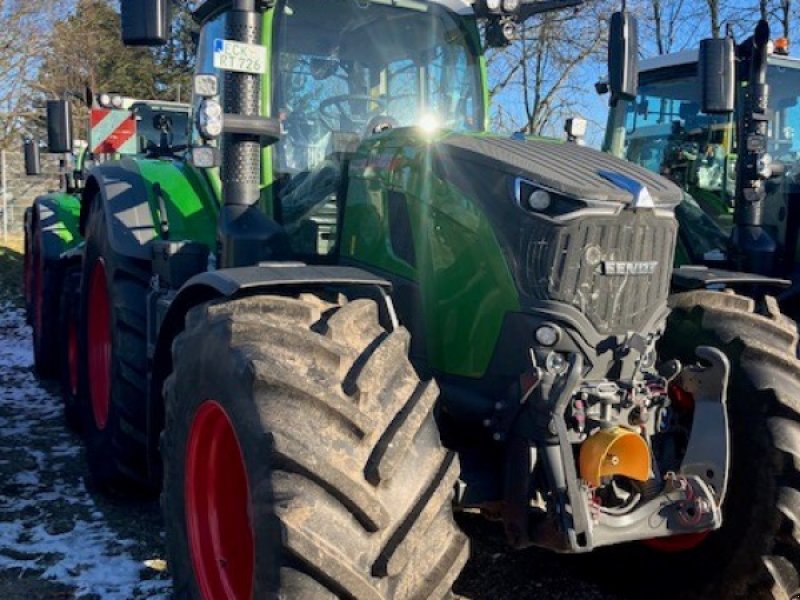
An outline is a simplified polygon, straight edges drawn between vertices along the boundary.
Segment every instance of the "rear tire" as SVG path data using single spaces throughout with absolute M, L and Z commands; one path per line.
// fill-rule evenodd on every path
M 146 345 L 146 299 L 149 281 L 148 264 L 115 253 L 110 245 L 102 200 L 98 196 L 92 201 L 86 227 L 86 243 L 81 280 L 81 297 L 79 343 L 79 392 L 86 400 L 82 404 L 82 427 L 86 437 L 87 457 L 92 484 L 104 490 L 125 493 L 132 491 L 151 492 L 153 487 L 148 478 L 146 443 L 147 354 Z
M 163 498 L 169 560 L 176 598 L 214 600 L 285 598 L 315 600 L 339 598 L 440 600 L 446 598 L 468 555 L 468 541 L 452 521 L 451 499 L 459 468 L 456 456 L 443 448 L 431 411 L 438 392 L 434 383 L 421 383 L 407 358 L 408 334 L 404 328 L 388 333 L 378 324 L 376 304 L 361 299 L 339 306 L 305 294 L 299 298 L 261 296 L 204 304 L 189 311 L 186 330 L 173 343 L 174 371 L 165 384 L 166 422 L 162 451 L 165 477 Z
M 728 403 L 731 437 L 731 466 L 728 490 L 723 508 L 723 527 L 710 535 L 694 549 L 676 553 L 652 553 L 649 561 L 662 575 L 669 573 L 669 596 L 680 595 L 681 587 L 690 587 L 699 597 L 721 599 L 789 599 L 800 593 L 800 452 L 800 361 L 796 359 L 798 337 L 796 324 L 781 314 L 774 299 L 768 297 L 759 307 L 753 299 L 729 293 L 694 291 L 673 296 L 670 302 L 673 308 L 661 346 L 662 358 L 678 358 L 685 364 L 696 362 L 694 351 L 698 345 L 715 346 L 722 350 L 731 362 Z
M 59 358 L 60 336 L 58 328 L 58 306 L 63 276 L 63 267 L 60 261 L 60 256 L 66 245 L 55 230 L 57 225 L 51 211 L 45 206 L 37 203 L 34 207 L 31 231 L 31 258 L 26 266 L 30 271 L 31 322 L 33 333 L 34 367 L 37 375 L 43 379 L 57 379 L 59 374 Z
M 32 325 L 33 312 L 32 303 L 32 248 L 31 237 L 33 207 L 25 208 L 24 217 L 24 256 L 23 279 L 23 293 L 26 315 L 26 323 Z

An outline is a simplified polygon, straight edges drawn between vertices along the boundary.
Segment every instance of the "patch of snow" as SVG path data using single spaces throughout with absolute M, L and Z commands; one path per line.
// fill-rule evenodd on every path
M 29 329 L 25 324 L 23 311 L 9 306 L 0 306 L 0 454 L 0 467 L 5 477 L 4 487 L 0 487 L 0 569 L 19 569 L 21 577 L 35 576 L 74 587 L 75 597 L 93 593 L 106 600 L 129 600 L 133 598 L 168 598 L 171 584 L 162 575 L 134 558 L 130 552 L 137 544 L 134 540 L 121 538 L 107 523 L 103 512 L 85 488 L 81 477 L 60 477 L 65 465 L 72 463 L 73 470 L 82 469 L 79 442 L 64 426 L 61 399 L 40 385 L 32 373 L 33 360 Z

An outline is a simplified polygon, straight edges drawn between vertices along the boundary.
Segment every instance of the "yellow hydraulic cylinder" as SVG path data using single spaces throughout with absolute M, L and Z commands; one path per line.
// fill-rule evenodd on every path
M 630 430 L 620 427 L 615 427 L 601 430 L 589 437 L 581 446 L 579 459 L 580 473 L 581 477 L 592 487 L 599 487 L 603 477 L 619 475 L 640 481 L 645 481 L 649 478 L 651 459 L 648 445 L 642 436 Z

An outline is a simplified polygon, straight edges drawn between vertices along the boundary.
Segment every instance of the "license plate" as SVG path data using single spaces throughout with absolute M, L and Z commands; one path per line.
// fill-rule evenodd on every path
M 214 45 L 213 64 L 216 69 L 262 75 L 266 73 L 266 48 L 260 45 L 248 44 L 220 39 L 216 39 Z

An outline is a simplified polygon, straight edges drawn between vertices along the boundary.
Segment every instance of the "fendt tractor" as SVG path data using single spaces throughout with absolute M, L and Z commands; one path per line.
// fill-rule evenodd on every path
M 737 46 L 729 36 L 723 43 L 726 50 L 717 56 L 716 68 L 703 68 L 703 48 L 652 58 L 641 63 L 638 94 L 615 103 L 610 111 L 604 149 L 670 178 L 689 194 L 678 210 L 680 229 L 678 264 L 704 264 L 712 270 L 734 268 L 776 279 L 771 284 L 787 288 L 777 290 L 781 307 L 796 319 L 800 312 L 800 184 L 798 165 L 800 146 L 800 60 L 790 56 L 787 39 L 770 40 L 769 24 L 761 21 L 754 35 Z M 764 288 L 765 281 L 753 277 L 737 284 Z M 731 97 L 724 102 L 709 96 L 708 90 Z
M 716 598 L 786 598 L 800 591 L 800 362 L 796 359 L 797 329 L 771 297 L 753 298 L 706 288 L 669 296 L 682 190 L 655 172 L 577 144 L 512 139 L 489 133 L 487 79 L 481 31 L 490 47 L 508 44 L 518 22 L 538 13 L 576 5 L 576 1 L 504 0 L 206 0 L 193 12 L 200 31 L 188 151 L 104 161 L 87 172 L 80 196 L 81 267 L 77 335 L 78 397 L 92 482 L 108 491 L 161 490 L 170 570 L 176 597 L 210 600 L 347 598 L 377 600 L 450 598 L 452 585 L 469 556 L 469 544 L 453 513 L 478 512 L 500 523 L 510 546 L 581 554 L 613 545 L 615 581 L 637 595 Z M 169 42 L 169 6 L 167 0 L 122 0 L 123 37 L 129 45 L 157 45 Z M 612 17 L 612 96 L 629 96 L 637 78 L 630 50 L 637 26 L 627 14 Z
M 81 195 L 86 175 L 93 166 L 109 159 L 135 155 L 146 157 L 170 156 L 187 150 L 189 126 L 189 106 L 173 102 L 140 100 L 108 93 L 94 94 L 88 89 L 85 100 L 88 121 L 86 141 L 74 143 L 70 107 L 66 101 L 52 100 L 47 102 L 48 153 L 61 155 L 59 189 L 36 198 L 25 214 L 25 263 L 23 283 L 27 316 L 33 332 L 35 370 L 41 377 L 59 377 L 68 421 L 76 430 L 82 427 L 77 406 L 78 384 L 77 356 L 79 292 L 84 241 L 80 228 Z M 35 139 L 26 139 L 24 145 L 26 175 L 41 175 L 40 147 Z

